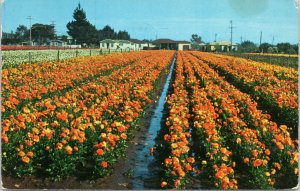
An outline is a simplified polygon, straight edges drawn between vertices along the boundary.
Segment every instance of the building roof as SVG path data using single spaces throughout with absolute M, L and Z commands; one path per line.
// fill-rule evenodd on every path
M 114 42 L 119 43 L 125 43 L 129 44 L 132 43 L 128 40 L 114 40 Z
M 139 44 L 143 43 L 143 41 L 136 39 L 129 39 L 130 42 L 134 43 Z
M 105 39 L 99 42 L 102 43 L 125 43 L 130 44 L 131 42 L 127 40 L 115 40 L 109 39 Z
M 61 40 L 55 39 L 56 40 L 51 40 L 48 42 L 53 42 L 66 43 L 66 42 Z
M 176 43 L 181 44 L 191 44 L 191 42 L 187 41 L 175 41 Z
M 190 42 L 188 41 L 177 41 L 169 39 L 159 39 L 155 40 L 151 43 L 156 44 L 162 44 L 166 43 L 171 44 L 190 44 Z
M 159 39 L 155 40 L 151 43 L 156 44 L 169 43 L 169 44 L 172 43 L 176 43 L 176 42 L 170 39 Z

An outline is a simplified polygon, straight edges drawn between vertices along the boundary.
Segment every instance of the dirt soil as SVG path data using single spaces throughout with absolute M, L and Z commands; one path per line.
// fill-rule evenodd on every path
M 94 180 L 80 180 L 76 177 L 70 177 L 63 180 L 59 182 L 54 182 L 47 179 L 43 179 L 36 177 L 32 176 L 28 176 L 23 178 L 2 177 L 2 187 L 9 189 L 98 189 L 121 190 L 132 189 L 130 172 L 134 169 L 135 164 L 135 160 L 137 157 L 137 151 L 142 149 L 144 146 L 144 142 L 146 138 L 148 129 L 150 125 L 150 121 L 157 102 L 155 101 L 146 109 L 146 113 L 144 118 L 140 119 L 139 123 L 140 129 L 136 130 L 134 134 L 136 136 L 128 143 L 128 147 L 125 152 L 125 158 L 120 158 L 116 163 L 113 170 L 110 175 L 105 177 Z M 159 98 L 165 83 L 168 74 L 164 74 L 159 80 L 157 88 L 154 94 L 155 98 Z

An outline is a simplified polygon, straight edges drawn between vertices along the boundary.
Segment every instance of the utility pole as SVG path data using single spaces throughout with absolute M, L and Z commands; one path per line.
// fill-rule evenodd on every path
M 274 45 L 274 37 L 273 35 L 272 42 L 272 48 Z
M 55 33 L 56 33 L 55 28 L 55 21 L 50 21 L 51 23 L 52 28 L 53 26 L 54 38 L 56 36 Z
M 215 33 L 215 43 L 217 40 L 217 33 Z
M 260 37 L 260 49 L 261 49 L 262 37 L 262 32 L 261 30 Z M 262 51 L 263 50 L 261 50 L 261 51 Z
M 230 20 L 230 28 L 229 26 L 231 34 L 230 42 L 231 40 L 231 45 L 230 50 L 232 50 L 233 42 L 233 28 L 234 28 L 232 24 L 233 24 L 232 20 Z
M 241 43 L 240 41 L 241 45 L 243 41 L 243 37 L 241 35 Z
M 33 17 L 29 16 L 25 19 L 28 19 L 30 23 L 30 44 L 32 47 L 32 38 L 31 31 L 32 33 L 31 27 L 32 29 L 31 24 L 31 22 L 32 18 Z

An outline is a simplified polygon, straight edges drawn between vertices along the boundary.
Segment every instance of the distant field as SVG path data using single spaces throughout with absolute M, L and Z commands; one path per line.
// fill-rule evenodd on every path
M 226 55 L 236 56 L 235 57 L 247 58 L 255 61 L 262 62 L 266 62 L 272 64 L 278 65 L 286 67 L 298 68 L 298 55 L 279 54 L 270 54 L 252 53 L 230 53 Z
M 22 63 L 31 63 L 45 61 L 51 61 L 58 60 L 75 57 L 80 56 L 86 56 L 104 54 L 115 52 L 117 51 L 113 50 L 109 50 L 111 51 L 106 50 L 92 49 L 73 49 L 59 50 L 55 50 L 51 49 L 53 50 L 12 50 L 2 51 L 2 67 L 6 68 L 9 67 L 13 67 Z

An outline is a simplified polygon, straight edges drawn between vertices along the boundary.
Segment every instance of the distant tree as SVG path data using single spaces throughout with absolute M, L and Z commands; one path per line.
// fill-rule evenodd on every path
M 241 46 L 237 49 L 241 52 L 256 52 L 258 49 L 254 42 L 248 41 L 244 41 L 239 45 Z
M 125 40 L 129 40 L 130 38 L 130 36 L 128 32 L 124 30 L 125 31 L 119 31 L 117 35 L 117 39 Z
M 14 36 L 15 39 L 20 42 L 28 40 L 29 36 L 29 31 L 27 27 L 23 25 L 19 25 L 17 28 L 15 33 Z
M 287 49 L 288 50 L 292 48 L 292 45 L 289 43 L 279 43 L 277 44 L 278 50 L 278 52 L 281 53 L 287 53 Z
M 68 36 L 66 35 L 62 35 L 61 38 L 61 40 L 67 42 L 68 40 Z
M 112 29 L 109 25 L 105 25 L 103 29 L 99 30 L 100 36 L 100 40 L 107 39 L 116 39 L 117 37 L 117 33 L 113 30 L 115 29 Z
M 192 36 L 190 40 L 192 43 L 192 49 L 197 50 L 201 49 L 200 48 L 200 45 L 198 44 L 202 43 L 202 38 L 197 34 L 192 34 Z
M 54 27 L 53 25 L 49 25 L 36 23 L 37 24 L 33 24 L 31 29 L 32 31 L 32 40 L 38 41 L 41 44 L 45 43 L 48 40 L 54 39 L 55 36 Z
M 268 52 L 269 48 L 273 46 L 272 45 L 268 43 L 264 42 L 266 43 L 262 43 L 259 48 L 260 52 L 264 52 L 264 53 Z
M 292 47 L 286 50 L 288 51 L 284 52 L 287 54 L 297 54 L 297 51 L 293 48 Z
M 192 33 L 191 42 L 195 44 L 200 44 L 202 42 L 202 38 L 197 34 L 193 34 Z
M 99 39 L 98 36 L 98 32 L 95 26 L 93 25 L 87 20 L 85 11 L 81 8 L 80 3 L 79 3 L 77 8 L 74 10 L 73 17 L 75 20 L 68 22 L 67 27 L 68 31 L 67 32 L 73 39 L 77 41 L 78 44 L 81 44 L 85 43 L 89 44 L 93 44 L 97 43 Z
M 294 44 L 293 46 L 292 44 L 292 47 L 296 52 L 298 55 L 299 49 L 298 44 Z

